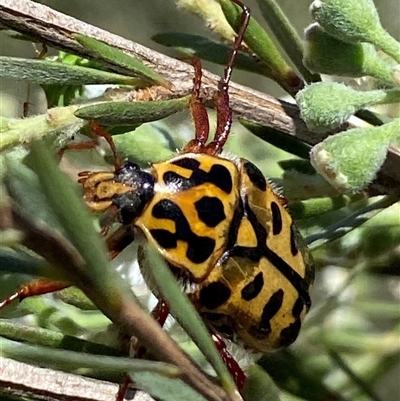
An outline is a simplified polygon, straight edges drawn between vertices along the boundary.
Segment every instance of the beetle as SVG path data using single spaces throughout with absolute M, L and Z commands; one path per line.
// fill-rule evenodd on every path
M 232 117 L 228 90 L 235 58 L 250 18 L 250 10 L 238 0 L 231 0 L 242 8 L 241 24 L 222 78 L 219 82 L 215 105 L 217 116 L 217 127 L 213 139 L 209 143 L 209 125 L 207 111 L 200 97 L 202 73 L 200 60 L 193 60 L 195 72 L 190 108 L 195 127 L 195 136 L 177 155 L 166 161 L 152 165 L 148 172 L 130 161 L 119 162 L 111 136 L 95 122 L 89 123 L 94 133 L 107 139 L 112 147 L 115 157 L 115 171 L 81 172 L 78 179 L 82 186 L 85 202 L 92 211 L 105 213 L 103 233 L 107 233 L 114 222 L 118 222 L 126 229 L 123 233 L 141 231 L 149 242 L 155 246 L 180 281 L 191 286 L 190 299 L 211 330 L 235 341 L 239 341 L 247 348 L 257 351 L 266 352 L 291 344 L 297 337 L 303 320 L 311 305 L 309 290 L 314 278 L 313 262 L 309 252 L 285 206 L 286 201 L 251 161 L 224 153 L 223 149 L 231 131 Z M 24 287 L 0 304 L 0 309 L 15 299 L 63 288 L 68 283 L 55 283 L 49 286 Z M 111 257 L 115 256 L 130 239 L 113 234 L 108 241 Z

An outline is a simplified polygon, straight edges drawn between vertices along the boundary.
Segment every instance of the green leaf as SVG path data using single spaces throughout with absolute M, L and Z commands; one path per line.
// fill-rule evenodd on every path
M 93 294 L 90 298 L 94 297 L 101 301 L 103 307 L 116 310 L 122 301 L 121 293 L 127 294 L 132 299 L 136 299 L 127 284 L 121 280 L 117 272 L 112 269 L 110 265 L 104 242 L 99 233 L 95 233 L 92 216 L 78 193 L 76 185 L 59 170 L 53 157 L 41 143 L 33 142 L 31 150 L 31 163 L 33 170 L 37 173 L 42 190 L 54 214 L 60 222 L 67 237 L 86 262 L 86 266 L 65 266 L 61 262 L 59 267 L 69 269 L 65 271 L 78 286 L 86 288 Z M 70 271 L 72 267 L 76 271 Z
M 159 253 L 148 244 L 139 248 L 138 255 L 139 264 L 146 281 L 150 288 L 156 287 L 162 299 L 166 301 L 171 310 L 171 313 L 176 319 L 182 327 L 190 336 L 205 356 L 217 373 L 221 381 L 223 388 L 230 394 L 235 393 L 237 390 L 232 378 L 227 368 L 223 362 L 211 337 L 203 322 L 192 303 L 180 288 L 175 277 Z
M 10 195 L 15 203 L 15 205 L 25 212 L 25 214 L 37 224 L 44 224 L 53 229 L 62 232 L 62 227 L 59 221 L 54 214 L 51 207 L 42 191 L 37 175 L 22 163 L 8 158 L 7 163 L 7 173 L 4 179 L 5 184 Z
M 337 214 L 333 213 L 328 215 L 329 219 L 328 218 L 323 221 L 319 218 L 319 227 L 317 233 L 308 235 L 305 239 L 310 249 L 314 250 L 315 249 L 330 241 L 334 240 L 341 237 L 359 227 L 365 223 L 370 219 L 397 201 L 397 198 L 389 196 L 378 199 L 365 206 L 363 201 L 359 201 L 364 205 L 362 207 L 344 218 Z
M 227 45 L 217 43 L 201 36 L 181 33 L 163 33 L 153 36 L 152 38 L 155 42 L 165 46 L 172 47 L 177 50 L 192 57 L 197 57 L 201 59 L 222 65 L 226 65 L 231 51 L 231 47 Z M 266 76 L 269 76 L 270 72 L 264 65 L 249 55 L 239 51 L 235 59 L 235 69 L 244 70 Z
M 136 387 L 146 392 L 162 401 L 206 401 L 206 399 L 186 384 L 181 380 L 168 377 L 153 372 L 147 371 L 138 372 L 130 371 L 130 375 Z
M 101 355 L 116 356 L 121 356 L 122 352 L 114 348 L 104 345 L 64 334 L 58 331 L 29 326 L 24 325 L 20 323 L 6 319 L 0 319 L 0 336 L 6 337 L 10 340 L 27 343 L 38 346 L 49 347 L 56 349 L 60 349 Z
M 258 363 L 262 368 L 266 370 L 280 388 L 285 390 L 296 396 L 301 397 L 308 401 L 339 400 L 337 395 L 325 385 L 319 377 L 308 372 L 302 364 L 302 361 L 296 353 L 287 349 L 284 349 L 271 354 L 262 356 Z
M 170 83 L 157 73 L 151 68 L 147 66 L 137 58 L 96 39 L 80 34 L 74 34 L 73 37 L 84 47 L 91 52 L 94 56 L 114 65 L 121 67 L 139 77 L 170 89 Z
M 141 102 L 107 102 L 99 104 L 81 107 L 74 113 L 77 117 L 88 120 L 96 120 L 98 123 L 106 125 L 138 125 L 147 122 L 158 120 L 169 116 L 183 110 L 187 109 L 190 101 L 190 96 L 168 100 Z
M 124 157 L 146 167 L 151 163 L 161 162 L 169 159 L 174 155 L 175 151 L 178 147 L 169 135 L 168 128 L 164 127 L 160 124 L 152 123 L 154 124 L 144 124 L 140 126 L 133 131 L 118 135 L 112 135 L 119 153 Z
M 89 311 L 98 310 L 96 306 L 93 303 L 81 290 L 76 287 L 72 286 L 57 292 L 57 298 L 70 305 L 72 305 L 80 309 L 85 311 Z
M 45 260 L 38 257 L 35 257 L 29 254 L 9 248 L 4 247 L 0 247 L 0 272 L 5 273 L 12 273 L 27 274 L 35 276 L 48 277 L 51 270 L 51 267 Z
M 284 171 L 282 183 L 283 189 L 283 195 L 292 201 L 301 200 L 305 200 L 318 197 L 335 197 L 339 195 L 339 192 L 328 183 L 323 177 L 316 173 L 314 168 L 314 174 L 300 172 L 295 168 L 293 169 L 289 169 Z
M 394 103 L 399 102 L 400 98 L 400 90 L 395 89 L 391 90 L 382 90 L 360 91 L 355 90 L 343 84 L 334 82 L 323 82 L 313 84 L 300 91 L 295 97 L 300 109 L 300 115 L 307 125 L 310 130 L 323 132 L 331 130 L 340 126 L 352 116 L 358 110 L 371 105 Z
M 329 34 L 347 42 L 353 43 L 366 42 L 371 43 L 391 56 L 400 64 L 400 43 L 398 42 L 385 31 L 380 22 L 379 16 L 373 0 L 359 0 L 355 1 L 339 0 L 318 0 L 313 2 L 310 9 L 313 17 L 322 27 Z
M 265 141 L 287 152 L 291 153 L 304 159 L 308 159 L 311 146 L 292 136 L 281 132 L 273 128 L 264 126 L 244 119 L 239 117 L 239 122 L 252 133 L 256 136 Z
M 84 92 L 84 86 L 59 85 L 42 85 L 41 86 L 46 96 L 47 104 L 48 108 L 61 107 L 68 106 L 74 103 L 74 101 L 81 99 Z
M 280 401 L 279 390 L 275 383 L 267 373 L 266 371 L 262 369 L 259 365 L 253 364 L 247 371 L 247 379 L 243 391 L 245 401 Z
M 331 211 L 340 209 L 348 205 L 353 201 L 351 197 L 341 195 L 343 196 L 321 198 L 317 198 L 303 201 L 291 202 L 289 203 L 288 208 L 291 215 L 294 220 L 305 219 L 325 214 L 331 212 Z
M 138 79 L 131 77 L 96 69 L 54 62 L 46 60 L 28 59 L 8 57 L 0 57 L 0 76 L 6 78 L 21 80 L 25 80 L 39 84 L 54 85 L 76 85 L 99 84 L 109 84 L 134 85 L 138 84 Z
M 302 82 L 296 74 L 283 58 L 265 30 L 252 18 L 251 18 L 248 26 L 244 34 L 244 41 L 247 45 L 268 68 L 273 79 L 292 95 L 302 86 Z M 220 0 L 222 9 L 229 23 L 236 32 L 239 29 L 242 9 L 230 0 Z
M 372 389 L 370 383 L 368 383 L 356 374 L 339 354 L 332 349 L 329 350 L 329 354 L 334 361 L 341 370 L 345 372 L 348 377 L 360 388 L 362 392 L 369 396 L 371 400 L 376 401 L 381 401 L 380 397 L 378 397 Z
M 303 158 L 301 161 L 301 159 L 291 158 L 293 159 L 288 159 L 279 161 L 278 164 L 284 171 L 296 171 L 303 174 L 314 175 L 316 175 L 315 169 L 312 167 L 308 159 Z
M 312 71 L 316 71 L 325 74 L 352 77 L 372 76 L 384 84 L 390 86 L 396 86 L 399 84 L 395 79 L 393 66 L 382 59 L 377 53 L 373 45 L 366 43 L 353 43 L 345 42 L 326 33 L 318 24 L 314 23 L 307 28 L 305 32 L 305 41 L 304 64 Z
M 310 73 L 310 72 L 303 63 L 303 42 L 296 30 L 285 15 L 276 0 L 257 0 L 258 5 L 262 15 L 268 24 L 275 37 L 297 69 L 308 83 L 318 81 L 320 80 L 319 75 Z
M 84 369 L 100 370 L 111 375 L 118 373 L 123 374 L 127 371 L 142 371 L 174 377 L 179 375 L 179 370 L 175 367 L 169 364 L 138 359 L 125 358 L 91 354 L 57 349 L 35 345 L 30 345 L 10 340 L 2 337 L 1 342 L 0 355 L 28 363 L 32 363 L 54 368 L 69 372 Z
M 79 106 L 75 105 L 67 107 L 58 107 L 48 110 L 46 114 L 34 116 L 23 119 L 11 119 L 0 127 L 1 142 L 0 140 L 0 151 L 8 150 L 19 145 L 24 145 L 28 144 L 32 141 L 48 137 L 53 138 L 57 135 L 64 140 L 67 135 L 69 139 L 71 134 L 76 133 L 86 122 L 74 116 L 74 113 Z
M 360 191 L 374 179 L 379 169 L 385 160 L 388 148 L 391 141 L 400 136 L 399 123 L 400 125 L 400 119 L 396 119 L 391 122 L 378 127 L 362 128 L 353 129 L 334 135 L 327 137 L 325 140 L 314 146 L 310 154 L 310 160 L 315 169 L 333 186 L 340 191 L 350 193 L 354 193 Z

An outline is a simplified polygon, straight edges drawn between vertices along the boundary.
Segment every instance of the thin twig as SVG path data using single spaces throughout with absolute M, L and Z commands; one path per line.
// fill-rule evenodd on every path
M 0 27 L 12 29 L 60 49 L 86 57 L 92 57 L 89 51 L 81 46 L 72 37 L 72 33 L 78 33 L 92 37 L 134 55 L 150 66 L 171 83 L 176 94 L 185 95 L 189 93 L 192 86 L 193 70 L 191 65 L 171 58 L 128 40 L 56 11 L 44 5 L 27 0 L 0 0 Z M 300 118 L 298 107 L 247 87 L 232 83 L 230 87 L 231 106 L 234 112 L 239 116 L 296 137 L 309 144 L 314 145 L 324 139 L 328 134 L 310 132 Z M 390 147 L 387 159 L 370 188 L 371 192 L 375 194 L 386 194 L 400 196 L 400 150 Z M 203 96 L 211 100 L 215 94 L 219 77 L 204 70 Z M 118 70 L 115 66 L 109 65 L 113 70 Z
M 27 397 L 31 400 L 38 401 L 107 401 L 114 400 L 118 391 L 118 386 L 117 384 L 89 378 L 69 373 L 48 369 L 38 367 L 6 358 L 0 357 L 0 397 L 5 396 L 19 398 Z M 136 391 L 133 397 L 128 399 L 131 401 L 154 401 L 154 399 L 147 394 L 141 391 Z M 128 397 L 132 397 L 131 392 Z

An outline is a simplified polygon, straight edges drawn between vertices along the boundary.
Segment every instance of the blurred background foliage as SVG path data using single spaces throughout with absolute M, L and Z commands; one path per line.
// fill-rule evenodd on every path
M 260 362 L 283 390 L 281 396 L 282 401 L 316 400 L 397 401 L 400 396 L 400 333 L 400 206 L 397 202 L 346 235 L 324 244 L 312 243 L 317 269 L 316 283 L 312 293 L 313 305 L 299 338 L 290 349 L 263 356 Z M 88 0 L 49 0 L 42 3 L 87 22 L 167 54 L 177 54 L 151 41 L 153 35 L 165 32 L 183 32 L 210 37 L 217 40 L 198 18 L 178 10 L 172 0 L 115 0 L 101 3 Z M 109 345 L 113 343 L 116 337 L 104 316 L 94 310 L 82 311 L 51 298 L 26 299 L 19 309 L 13 307 L 2 312 L 2 317 L 24 316 L 24 323 L 29 322 L 50 330 Z M 228 146 L 230 151 L 255 162 L 267 176 L 272 177 L 278 184 L 282 183 L 282 170 L 278 162 L 293 157 L 267 144 L 249 133 L 237 124 Z M 299 221 L 299 225 L 306 237 L 320 233 L 335 222 L 347 219 L 350 226 L 356 222 L 355 214 L 369 205 L 366 199 L 352 199 L 348 205 L 321 215 Z M 4 80 L 0 81 L 0 116 L 19 117 L 22 113 L 22 103 L 26 100 L 27 83 Z M 193 131 L 187 116 L 181 113 L 164 123 L 159 123 L 153 128 L 144 128 L 161 134 L 160 139 L 169 143 L 170 151 L 189 140 Z M 393 37 L 400 39 L 400 4 L 398 0 L 375 0 L 382 24 Z M 136 293 L 150 305 L 154 304 L 132 264 L 135 249 L 129 249 L 115 263 L 124 276 L 132 281 Z M 308 11 L 310 2 L 279 1 L 279 3 L 297 30 L 301 32 L 311 21 Z M 251 74 L 234 71 L 233 80 L 276 96 L 280 96 L 284 93 L 278 86 L 270 81 Z M 34 51 L 31 44 L 13 40 L 0 31 L 1 55 L 33 57 Z M 30 115 L 46 111 L 43 93 L 32 84 Z M 7 276 L 1 279 L 0 299 L 24 281 L 26 277 Z M 80 163 L 89 164 L 86 156 L 74 155 L 67 166 L 80 170 Z M 182 346 L 197 353 L 178 328 L 173 328 L 172 333 L 182 341 Z M 262 21 L 254 1 L 247 0 L 246 4 L 251 8 L 256 19 Z M 205 62 L 205 68 L 220 74 L 222 68 Z M 289 189 L 294 194 L 293 182 Z M 143 148 L 149 145 L 144 141 Z

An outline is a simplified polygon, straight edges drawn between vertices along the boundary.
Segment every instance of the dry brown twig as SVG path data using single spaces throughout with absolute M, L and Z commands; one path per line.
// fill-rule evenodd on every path
M 109 401 L 114 399 L 118 389 L 118 384 L 92 379 L 73 374 L 38 367 L 6 358 L 0 357 L 0 397 L 20 397 L 25 396 L 32 400 L 36 401 Z M 153 401 L 155 400 L 142 391 L 137 391 L 130 401 Z
M 172 83 L 174 92 L 178 95 L 187 95 L 192 87 L 193 68 L 189 65 L 159 53 L 133 42 L 63 14 L 43 5 L 27 0 L 0 0 L 0 26 L 20 32 L 57 48 L 86 57 L 91 57 L 90 53 L 76 42 L 72 37 L 72 33 L 78 33 L 92 37 L 136 56 L 150 66 L 166 79 Z M 314 145 L 325 138 L 327 134 L 310 132 L 300 118 L 297 106 L 277 99 L 268 95 L 232 82 L 230 89 L 231 105 L 235 114 L 301 139 L 310 145 Z M 370 188 L 373 194 L 388 194 L 400 196 L 400 149 L 390 148 L 387 159 Z M 204 70 L 204 94 L 209 100 L 214 96 L 219 77 Z M 115 66 L 109 65 L 115 70 Z

